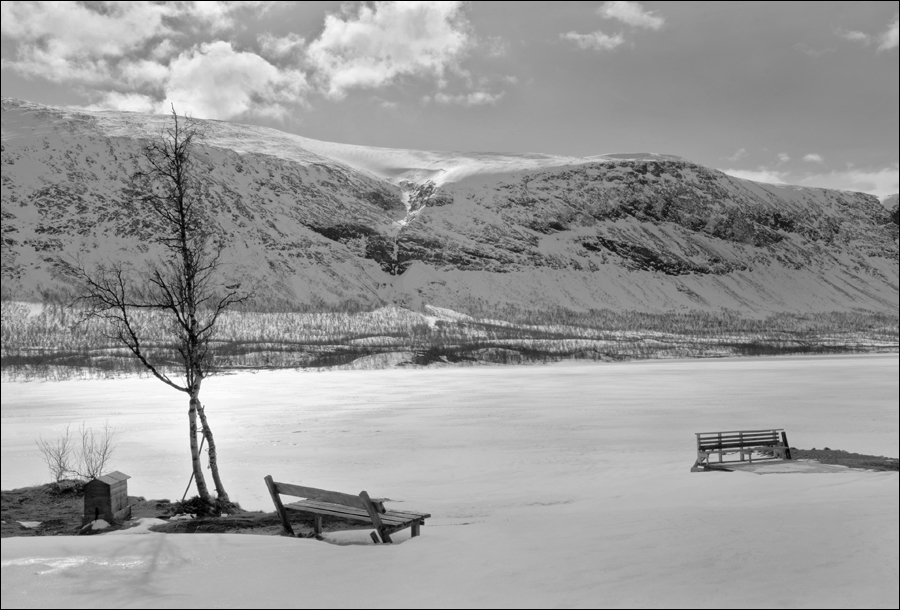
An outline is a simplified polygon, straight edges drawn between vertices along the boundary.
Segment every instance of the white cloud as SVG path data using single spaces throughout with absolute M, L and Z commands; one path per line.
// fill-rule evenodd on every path
M 809 174 L 799 178 L 796 183 L 801 185 L 864 192 L 874 195 L 880 199 L 884 199 L 891 194 L 898 192 L 898 184 L 900 184 L 900 170 L 895 164 L 895 167 L 878 169 L 863 169 L 851 168 L 846 170 L 817 174 Z
M 573 41 L 582 49 L 589 49 L 601 51 L 606 50 L 613 50 L 625 42 L 623 35 L 619 33 L 611 36 L 599 31 L 588 34 L 582 34 L 572 31 L 560 35 L 562 39 Z
M 782 152 L 783 153 L 778 153 L 778 159 L 780 164 L 788 162 L 791 158 L 788 153 Z
M 89 88 L 88 97 L 93 103 L 86 108 L 168 112 L 169 102 L 175 102 L 181 112 L 190 112 L 199 117 L 225 119 L 248 114 L 284 117 L 286 104 L 301 104 L 307 87 L 305 76 L 297 70 L 281 70 L 256 54 L 235 51 L 230 43 L 221 41 L 184 48 L 188 41 L 182 30 L 206 27 L 215 30 L 232 26 L 236 10 L 265 10 L 269 2 L 177 2 L 173 3 L 125 2 L 76 3 L 72 2 L 2 3 L 2 31 L 4 38 L 3 67 L 27 76 Z
M 897 48 L 900 43 L 900 14 L 895 14 L 894 19 L 885 31 L 879 34 L 875 35 L 868 34 L 860 31 L 846 30 L 841 29 L 837 31 L 838 35 L 848 40 L 861 43 L 867 46 L 877 43 L 877 52 L 885 51 Z
M 794 45 L 794 49 L 810 57 L 818 58 L 835 51 L 835 48 L 831 48 L 817 49 L 805 44 L 801 42 Z
M 775 184 L 791 184 L 810 187 L 835 189 L 868 193 L 882 199 L 898 191 L 898 183 L 900 183 L 900 166 L 896 165 L 892 167 L 877 169 L 864 169 L 850 168 L 846 170 L 821 173 L 794 174 L 765 167 L 760 167 L 755 170 L 721 169 L 724 173 L 739 178 L 760 182 Z
M 665 22 L 664 18 L 652 12 L 647 12 L 639 2 L 627 1 L 610 1 L 605 3 L 597 11 L 599 15 L 607 19 L 614 19 L 631 26 L 656 30 L 662 28 Z
M 434 95 L 433 100 L 437 103 L 447 105 L 453 104 L 467 106 L 490 105 L 494 105 L 504 96 L 504 92 L 494 94 L 483 91 L 470 92 L 470 93 L 455 95 L 451 95 L 441 92 Z
M 359 5 L 355 11 L 345 6 L 343 15 L 327 15 L 323 33 L 307 48 L 307 61 L 316 70 L 318 79 L 327 95 L 337 99 L 343 98 L 350 89 L 383 87 L 404 76 L 431 77 L 441 83 L 447 71 L 454 68 L 470 45 L 469 26 L 464 14 L 462 2 L 388 2 L 378 1 L 373 6 Z
M 150 51 L 151 56 L 158 61 L 161 61 L 169 58 L 178 53 L 178 49 L 169 38 L 163 40 Z
M 229 42 L 219 41 L 184 52 L 169 65 L 169 76 L 166 85 L 166 98 L 162 105 L 164 109 L 174 104 L 179 113 L 191 114 L 197 118 L 226 119 L 247 114 L 283 118 L 287 111 L 283 104 L 299 104 L 307 87 L 304 75 L 297 71 L 281 71 L 258 55 L 252 53 L 235 51 Z
M 644 28 L 658 30 L 665 24 L 664 18 L 652 12 L 646 11 L 640 3 L 628 1 L 608 1 L 596 10 L 602 18 L 615 20 L 634 28 Z M 622 32 L 610 35 L 598 30 L 588 34 L 583 34 L 573 31 L 561 34 L 561 38 L 573 42 L 583 49 L 589 49 L 599 51 L 606 51 L 615 49 L 625 43 L 625 38 Z
M 803 156 L 803 160 L 807 162 L 817 163 L 821 164 L 825 162 L 822 156 L 816 153 L 810 153 Z
M 12 53 L 4 52 L 3 67 L 30 77 L 39 77 L 55 82 L 74 82 L 95 83 L 110 80 L 113 75 L 114 64 L 122 57 L 141 48 L 151 40 L 172 33 L 163 19 L 171 13 L 171 8 L 164 5 L 143 2 L 111 3 L 102 5 L 102 10 L 94 10 L 82 4 L 73 2 L 4 2 L 0 11 L 2 34 L 15 45 Z
M 143 2 L 111 3 L 104 5 L 102 12 L 74 2 L 4 2 L 0 10 L 2 34 L 29 47 L 34 45 L 45 51 L 69 58 L 76 56 L 118 56 L 142 46 L 147 40 L 171 32 L 162 20 L 172 11 L 164 5 Z
M 786 173 L 761 167 L 756 170 L 721 169 L 721 171 L 731 176 L 752 181 L 776 184 L 784 184 Z
M 487 56 L 492 57 L 503 57 L 508 55 L 510 50 L 510 43 L 502 37 L 497 36 L 493 37 L 490 37 L 483 41 L 479 45 L 484 51 Z
M 879 44 L 878 49 L 880 51 L 893 49 L 898 47 L 900 35 L 900 15 L 895 15 L 894 20 L 890 25 L 888 29 L 878 37 Z
M 237 13 L 243 12 L 248 13 L 252 11 L 259 15 L 280 3 L 264 0 L 220 0 L 216 1 L 206 0 L 195 0 L 193 1 L 177 2 L 171 3 L 174 16 L 186 18 L 186 27 L 193 29 L 207 30 L 215 33 L 235 28 L 239 21 L 236 17 Z
M 748 153 L 746 149 L 742 147 L 736 150 L 734 154 L 725 158 L 728 160 L 734 162 L 738 161 L 746 157 Z
M 839 30 L 838 35 L 847 40 L 857 42 L 861 42 L 865 44 L 869 44 L 871 40 L 869 35 L 863 32 L 855 31 Z
M 136 60 L 134 61 L 124 61 L 119 64 L 117 71 L 118 76 L 117 81 L 122 84 L 127 84 L 139 88 L 145 87 L 158 88 L 167 79 L 169 72 L 169 68 L 165 65 L 154 61 L 144 60 Z
M 291 33 L 283 37 L 276 37 L 268 33 L 258 36 L 258 41 L 262 55 L 268 57 L 279 59 L 288 57 L 303 50 L 305 43 L 305 39 L 297 34 Z
M 160 78 L 160 69 L 152 67 L 150 59 L 160 62 L 175 56 L 187 43 L 184 30 L 216 31 L 233 26 L 235 13 L 244 10 L 264 11 L 273 3 L 257 1 L 231 2 L 129 2 L 3 2 L 0 11 L 2 34 L 12 49 L 9 53 L 5 45 L 2 61 L 3 68 L 12 70 L 29 77 L 36 77 L 59 83 L 104 84 L 117 88 L 123 83 L 141 84 Z
M 115 110 L 152 113 L 159 110 L 159 103 L 150 96 L 137 93 L 129 93 L 109 92 L 105 94 L 100 102 L 82 107 L 87 110 Z

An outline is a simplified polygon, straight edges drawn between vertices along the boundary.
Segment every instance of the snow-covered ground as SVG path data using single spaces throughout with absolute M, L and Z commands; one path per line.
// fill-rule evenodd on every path
M 370 371 L 244 373 L 210 380 L 203 393 L 216 434 L 225 481 L 233 498 L 247 508 L 271 509 L 262 476 L 354 493 L 363 490 L 396 501 L 394 506 L 434 514 L 414 541 L 404 532 L 396 545 L 373 545 L 364 531 L 329 535 L 331 542 L 246 535 L 147 535 L 3 539 L 2 544 L 2 607 L 316 607 L 320 606 L 755 607 L 898 607 L 898 474 L 853 471 L 809 474 L 689 473 L 694 457 L 694 431 L 785 427 L 792 445 L 898 456 L 898 355 L 873 356 L 719 360 Z M 179 499 L 188 479 L 186 401 L 153 379 L 2 384 L 2 488 L 42 483 L 48 478 L 33 442 L 37 435 L 54 436 L 70 421 L 101 425 L 105 419 L 122 431 L 114 467 L 131 475 L 130 494 Z

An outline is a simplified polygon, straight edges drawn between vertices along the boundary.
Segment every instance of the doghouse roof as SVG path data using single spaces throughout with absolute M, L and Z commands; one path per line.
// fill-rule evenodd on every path
M 115 484 L 119 482 L 124 481 L 131 478 L 130 476 L 123 473 L 119 471 L 114 471 L 96 479 L 95 480 L 111 485 Z

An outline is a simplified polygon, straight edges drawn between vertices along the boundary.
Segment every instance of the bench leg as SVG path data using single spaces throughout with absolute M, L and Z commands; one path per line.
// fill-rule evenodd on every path
M 282 535 L 293 537 L 294 533 L 289 521 L 286 511 L 281 501 L 280 496 L 275 483 L 271 476 L 272 475 L 267 475 L 264 479 L 282 524 Z
M 322 534 L 322 529 L 323 517 L 320 515 L 314 515 L 313 526 L 315 534 Z
M 411 537 L 416 537 L 420 535 L 420 522 L 416 521 L 411 526 Z
M 377 533 L 373 531 L 373 532 L 369 533 L 374 543 L 377 544 L 381 541 L 380 540 Z

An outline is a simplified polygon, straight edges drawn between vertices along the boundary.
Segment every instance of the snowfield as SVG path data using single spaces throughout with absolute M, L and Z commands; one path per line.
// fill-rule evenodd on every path
M 242 373 L 210 379 L 202 392 L 218 443 L 223 477 L 232 497 L 246 508 L 272 510 L 262 477 L 353 493 L 363 490 L 393 500 L 393 507 L 432 513 L 417 540 L 402 531 L 395 545 L 373 545 L 365 531 L 327 534 L 328 541 L 245 535 L 119 535 L 2 539 L 2 607 L 651 607 L 720 607 L 897 608 L 899 603 L 898 474 L 855 471 L 786 474 L 692 473 L 695 432 L 783 426 L 792 445 L 898 456 L 898 355 L 747 359 L 372 371 Z M 36 436 L 53 437 L 70 422 L 99 426 L 107 419 L 121 431 L 114 467 L 130 475 L 130 494 L 179 500 L 189 477 L 186 399 L 152 379 L 2 383 L 2 488 L 7 489 L 45 482 L 49 478 L 34 444 Z

